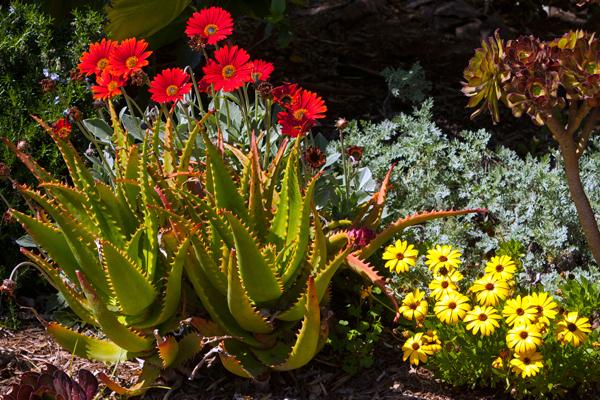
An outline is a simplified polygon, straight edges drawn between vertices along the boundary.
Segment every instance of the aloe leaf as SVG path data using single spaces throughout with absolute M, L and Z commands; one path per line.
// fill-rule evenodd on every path
M 302 326 L 296 338 L 296 342 L 292 347 L 286 360 L 279 364 L 270 366 L 277 371 L 286 371 L 302 367 L 308 363 L 314 356 L 318 348 L 319 340 L 321 331 L 320 322 L 320 309 L 316 285 L 313 277 L 309 277 L 308 283 L 307 300 L 304 310 L 304 318 L 302 322 Z M 261 353 L 263 351 L 257 350 L 255 354 Z
M 276 155 L 272 161 L 270 165 L 265 174 L 264 180 L 264 184 L 266 188 L 264 196 L 265 200 L 265 206 L 266 210 L 271 210 L 274 203 L 275 193 L 275 188 L 278 183 L 279 179 L 278 179 L 281 169 L 283 165 L 282 161 L 284 157 L 285 151 L 289 142 L 289 141 L 286 137 L 280 145 Z
M 118 320 L 116 315 L 107 309 L 104 303 L 98 297 L 93 288 L 82 273 L 78 273 L 79 282 L 97 321 L 103 332 L 108 338 L 120 347 L 124 348 L 128 351 L 136 353 L 150 350 L 153 346 L 153 340 L 147 337 L 143 337 L 132 331 Z
M 277 244 L 279 248 L 289 245 L 295 238 L 295 234 L 299 224 L 302 205 L 302 197 L 300 191 L 298 172 L 298 141 L 288 157 L 286 167 L 281 185 L 281 189 L 279 193 L 279 200 L 276 205 L 277 209 L 270 226 L 270 234 L 269 239 Z
M 222 271 L 219 266 L 215 261 L 215 259 L 208 251 L 205 246 L 198 237 L 192 235 L 192 248 L 194 251 L 196 261 L 201 267 L 204 273 L 208 278 L 211 284 L 223 295 L 227 295 L 227 276 L 226 271 Z
M 154 382 L 157 380 L 161 373 L 161 363 L 157 356 L 152 358 L 145 358 L 141 373 L 138 377 L 136 382 L 131 388 L 126 388 L 120 385 L 109 377 L 103 372 L 99 372 L 97 376 L 98 380 L 102 382 L 108 389 L 125 398 L 140 396 L 153 387 Z
M 143 142 L 142 156 L 140 159 L 139 171 L 142 171 L 139 176 L 140 184 L 141 203 L 145 206 L 142 210 L 144 214 L 144 224 L 146 228 L 146 234 L 144 237 L 146 244 L 143 248 L 143 254 L 145 271 L 150 281 L 153 281 L 156 271 L 159 244 L 158 242 L 159 226 L 157 217 L 154 211 L 147 206 L 155 203 L 153 196 L 154 192 L 151 183 L 149 174 L 145 173 L 146 167 L 149 163 L 149 144 L 147 139 Z
M 430 220 L 446 217 L 463 215 L 471 213 L 484 213 L 488 211 L 485 209 L 465 209 L 463 210 L 447 210 L 424 212 L 411 215 L 399 219 L 377 235 L 367 246 L 358 252 L 358 256 L 363 259 L 367 259 L 393 237 L 407 227 L 423 223 Z
M 162 305 L 158 311 L 154 313 L 155 317 L 144 318 L 141 323 L 134 324 L 136 328 L 143 329 L 157 326 L 167 321 L 176 314 L 182 295 L 181 289 L 183 273 L 183 266 L 187 258 L 190 242 L 189 236 L 186 240 L 181 243 L 171 264 L 166 280 L 166 284 L 164 290 L 164 296 L 162 300 Z
M 95 223 L 93 219 L 88 215 L 89 210 L 85 206 L 87 199 L 85 195 L 76 189 L 65 185 L 65 184 L 57 182 L 42 182 L 39 186 L 44 188 L 49 195 L 54 198 L 68 211 L 78 220 L 88 226 L 93 227 Z
M 202 335 L 195 332 L 191 332 L 187 334 L 178 342 L 179 350 L 176 357 L 173 361 L 171 365 L 176 366 L 182 365 L 196 356 L 204 347 L 202 339 Z
M 101 267 L 98 261 L 97 251 L 93 236 L 84 225 L 82 225 L 66 212 L 53 202 L 33 191 L 25 190 L 22 193 L 35 201 L 51 215 L 58 225 L 62 232 L 63 237 L 69 246 L 70 252 L 75 258 L 77 266 L 83 271 L 100 293 L 103 300 L 108 301 L 109 293 L 108 285 Z M 65 268 L 72 268 L 72 264 L 65 264 Z M 72 261 L 66 258 L 67 262 Z M 72 281 L 77 281 L 75 277 Z
M 186 180 L 192 152 L 196 146 L 196 140 L 202 126 L 202 120 L 192 129 L 184 146 L 182 154 L 179 159 L 179 162 L 177 170 L 178 175 L 176 181 L 177 187 L 181 187 L 185 182 Z M 203 117 L 203 121 L 204 119 L 210 114 L 207 114 Z
M 306 254 L 310 233 L 310 217 L 313 197 L 315 185 L 320 175 L 314 176 L 307 186 L 301 207 L 301 212 L 297 215 L 294 213 L 293 217 L 298 219 L 296 226 L 296 231 L 292 232 L 295 244 L 292 255 L 291 260 L 286 262 L 286 266 L 283 270 L 283 281 L 287 288 L 290 286 L 297 274 L 298 268 L 302 262 L 306 258 Z M 289 216 L 292 217 L 292 212 Z
M 227 334 L 237 337 L 241 340 L 253 346 L 261 346 L 260 342 L 249 335 L 247 331 L 241 328 L 230 312 L 227 303 L 227 298 L 214 287 L 195 258 L 189 257 L 184 266 L 187 276 L 195 291 L 212 320 L 216 322 Z
M 35 176 L 38 181 L 53 181 L 54 177 L 42 167 L 29 155 L 19 150 L 11 141 L 4 137 L 0 137 L 0 140 L 8 147 L 11 152 L 15 154 L 27 169 Z
M 230 173 L 229 168 L 225 163 L 214 145 L 204 133 L 203 137 L 206 148 L 207 161 L 207 173 L 209 169 L 212 180 L 212 191 L 207 187 L 214 196 L 217 208 L 230 210 L 244 220 L 248 220 L 248 211 L 241 196 L 238 191 Z
M 174 336 L 169 336 L 163 339 L 157 340 L 157 350 L 160 358 L 162 362 L 162 367 L 166 369 L 173 364 L 177 357 L 179 350 L 179 345 Z
M 346 259 L 352 250 L 351 246 L 348 246 L 342 250 L 322 269 L 316 273 L 315 280 L 315 285 L 318 301 L 321 302 L 325 295 L 329 284 L 334 275 Z M 299 319 L 302 317 L 306 303 L 307 296 L 303 295 L 291 308 L 277 315 L 277 319 L 284 321 L 294 321 Z
M 131 354 L 111 341 L 105 340 L 101 340 L 86 336 L 71 330 L 55 322 L 51 322 L 47 328 L 48 333 L 64 348 L 71 353 L 80 357 L 97 361 L 111 363 L 119 363 L 131 358 Z
M 264 207 L 261 178 L 262 173 L 260 165 L 260 158 L 256 146 L 256 140 L 253 134 L 252 139 L 252 153 L 250 159 L 249 193 L 248 206 L 250 213 L 251 221 L 254 228 L 262 238 L 266 235 L 268 226 L 267 223 L 267 214 Z
M 103 264 L 109 278 L 110 284 L 121 310 L 124 314 L 133 316 L 141 314 L 145 310 L 154 302 L 157 296 L 156 290 L 142 271 L 141 267 L 123 252 L 118 249 L 111 243 L 107 241 L 101 241 L 101 251 Z
M 21 252 L 39 267 L 48 280 L 51 285 L 61 293 L 69 306 L 76 315 L 85 322 L 95 326 L 98 324 L 87 304 L 87 300 L 64 281 L 60 274 L 60 270 L 54 267 L 48 262 L 41 257 L 25 249 L 21 249 Z M 75 280 L 71 282 L 78 282 Z
M 273 327 L 260 313 L 252 304 L 252 302 L 247 293 L 240 280 L 235 254 L 233 251 L 229 258 L 228 273 L 228 292 L 227 297 L 229 309 L 231 313 L 241 327 L 251 332 L 262 333 L 269 333 L 273 331 Z
M 230 213 L 226 213 L 234 238 L 238 267 L 243 285 L 246 289 L 250 298 L 257 303 L 270 301 L 278 299 L 282 293 L 282 288 L 278 277 L 262 256 L 256 240 L 242 223 L 235 216 Z
M 314 235 L 310 251 L 309 263 L 315 273 L 321 270 L 326 265 L 327 259 L 327 240 L 324 233 L 322 223 L 319 215 L 314 204 L 311 206 L 313 214 Z
M 248 347 L 241 343 L 231 340 L 227 340 L 220 344 L 221 351 L 218 353 L 222 364 L 227 370 L 236 375 L 246 378 L 251 378 L 259 380 L 267 376 L 269 369 L 254 356 Z
M 61 268 L 69 279 L 74 282 L 77 282 L 75 271 L 79 268 L 79 264 L 76 258 L 74 257 L 69 244 L 61 231 L 51 224 L 42 222 L 38 219 L 34 218 L 15 210 L 11 210 L 11 214 L 26 230 L 39 246 L 43 248 L 50 256 Z

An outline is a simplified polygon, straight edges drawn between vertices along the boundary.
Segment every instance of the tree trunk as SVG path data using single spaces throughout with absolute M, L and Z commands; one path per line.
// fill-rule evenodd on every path
M 600 233 L 594 212 L 591 206 L 582 184 L 580 174 L 578 157 L 576 153 L 576 145 L 571 138 L 563 136 L 559 143 L 564 162 L 564 167 L 572 200 L 575 204 L 580 224 L 586 237 L 589 246 L 597 265 L 600 266 Z

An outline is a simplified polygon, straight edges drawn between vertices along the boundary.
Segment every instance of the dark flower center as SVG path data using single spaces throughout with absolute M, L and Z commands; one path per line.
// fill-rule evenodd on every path
M 396 259 L 399 260 L 403 260 L 404 258 L 404 254 L 402 253 L 397 253 L 396 255 Z
M 440 256 L 439 258 L 439 262 L 447 262 L 448 260 L 449 259 L 445 256 Z
M 481 321 L 485 321 L 489 318 L 488 317 L 486 314 L 482 313 L 483 314 L 479 314 L 478 319 Z
M 494 284 L 492 283 L 488 283 L 485 285 L 485 289 L 489 291 L 494 289 Z
M 231 65 L 226 65 L 222 70 L 222 74 L 223 78 L 228 79 L 234 76 L 236 69 L 233 65 L 229 64 Z
M 452 301 L 453 302 L 449 302 L 448 304 L 448 308 L 450 309 L 454 309 L 458 306 L 457 305 L 456 303 Z
M 447 281 L 443 281 L 441 284 L 441 287 L 445 289 L 449 287 L 449 283 Z
M 130 56 L 126 61 L 125 63 L 128 68 L 133 68 L 137 65 L 138 61 L 138 58 L 135 56 Z
M 578 330 L 577 325 L 573 323 L 569 323 L 567 326 L 567 328 L 570 332 L 574 332 Z
M 531 363 L 531 359 L 528 357 L 524 357 L 523 360 L 522 360 L 525 365 L 529 365 Z
M 496 271 L 498 272 L 502 272 L 504 270 L 504 266 L 500 264 L 496 266 Z
M 210 36 L 216 34 L 218 30 L 218 26 L 214 24 L 209 24 L 205 27 L 204 32 L 207 36 Z
M 178 87 L 175 85 L 169 85 L 166 89 L 166 94 L 170 96 L 173 96 L 177 94 L 178 92 Z
M 412 344 L 412 349 L 414 350 L 418 350 L 420 349 L 420 345 L 419 344 L 415 342 L 415 343 Z
M 529 336 L 527 331 L 521 331 L 519 334 L 519 336 L 523 339 L 529 338 L 527 337 Z
M 439 274 L 444 276 L 448 274 L 449 272 L 447 268 L 445 267 L 441 267 L 438 271 Z
M 521 308 L 517 308 L 516 310 L 516 314 L 520 316 L 521 316 L 525 313 L 523 309 Z

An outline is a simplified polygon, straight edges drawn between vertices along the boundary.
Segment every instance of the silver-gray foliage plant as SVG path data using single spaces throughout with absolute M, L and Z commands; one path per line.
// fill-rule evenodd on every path
M 426 100 L 412 115 L 400 114 L 391 120 L 375 123 L 354 121 L 350 126 L 346 139 L 347 143 L 364 147 L 365 165 L 369 165 L 375 177 L 381 180 L 392 163 L 396 163 L 389 203 L 389 215 L 403 215 L 426 209 L 468 208 L 481 207 L 489 209 L 489 221 L 476 220 L 476 216 L 463 218 L 438 220 L 413 230 L 414 240 L 435 243 L 448 243 L 466 250 L 467 263 L 481 262 L 503 241 L 515 239 L 527 248 L 523 260 L 524 272 L 521 279 L 550 283 L 557 271 L 579 267 L 586 269 L 592 261 L 579 225 L 575 208 L 570 199 L 559 155 L 553 152 L 540 158 L 528 156 L 524 159 L 511 150 L 501 146 L 495 149 L 489 148 L 490 134 L 484 130 L 460 132 L 457 138 L 450 139 L 432 121 L 432 100 Z M 582 178 L 593 208 L 600 211 L 600 181 L 597 174 L 600 169 L 600 151 L 588 151 L 582 160 Z M 330 144 L 330 150 L 334 151 L 337 144 Z

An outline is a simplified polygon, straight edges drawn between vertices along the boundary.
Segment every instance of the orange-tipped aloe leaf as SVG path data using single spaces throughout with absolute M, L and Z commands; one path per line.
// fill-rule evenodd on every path
M 363 259 L 367 259 L 393 237 L 407 227 L 423 223 L 434 219 L 476 213 L 484 213 L 488 210 L 480 208 L 475 209 L 453 210 L 430 211 L 426 212 L 418 213 L 399 219 L 377 235 L 367 246 L 358 252 L 358 256 Z
M 36 162 L 32 157 L 25 153 L 19 150 L 11 141 L 4 137 L 0 137 L 0 140 L 8 147 L 10 151 L 14 153 L 25 166 L 35 177 L 39 181 L 53 181 L 54 177 Z

